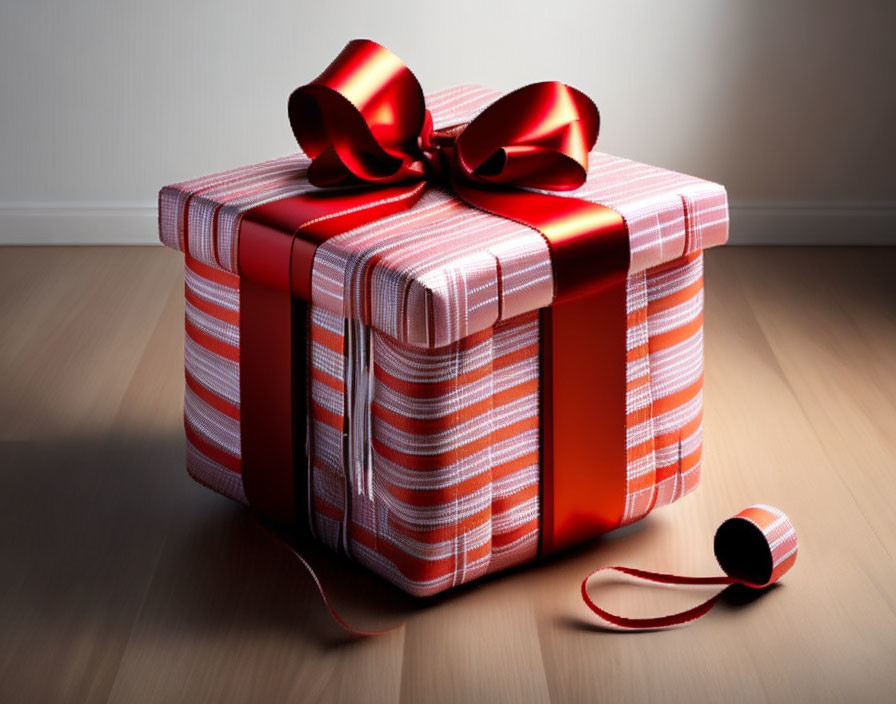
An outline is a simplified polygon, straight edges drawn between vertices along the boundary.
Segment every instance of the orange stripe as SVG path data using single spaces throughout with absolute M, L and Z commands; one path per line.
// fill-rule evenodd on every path
M 703 416 L 703 409 L 701 407 L 695 417 L 689 421 L 679 429 L 670 431 L 656 436 L 655 440 L 657 448 L 667 447 L 677 442 L 679 437 L 684 438 L 689 437 L 695 433 L 701 424 Z
M 537 497 L 539 494 L 539 489 L 538 485 L 530 485 L 524 487 L 513 493 L 506 496 L 493 498 L 492 505 L 492 511 L 496 514 L 504 513 L 512 509 L 520 504 Z
M 185 285 L 185 299 L 191 304 L 203 312 L 222 321 L 235 325 L 239 325 L 239 312 L 221 306 L 213 303 L 197 295 Z
M 239 350 L 238 348 L 206 333 L 197 327 L 188 320 L 185 320 L 185 330 L 187 335 L 195 342 L 201 346 L 223 357 L 236 362 L 240 362 Z
M 655 471 L 652 470 L 626 482 L 626 493 L 631 495 L 648 489 L 655 485 Z
M 487 447 L 512 438 L 522 433 L 539 428 L 539 420 L 537 416 L 533 416 L 501 428 L 490 434 L 454 449 L 434 455 L 418 455 L 401 452 L 385 445 L 374 437 L 372 443 L 377 452 L 387 459 L 396 463 L 407 469 L 422 471 L 432 471 L 467 457 Z
M 626 391 L 629 392 L 639 388 L 650 383 L 650 373 L 645 373 L 644 375 L 633 380 L 627 382 Z
M 343 514 L 342 510 L 317 495 L 315 495 L 313 500 L 315 512 L 333 520 L 342 522 Z
M 232 289 L 239 290 L 239 276 L 210 266 L 186 254 L 185 259 L 186 267 L 201 277 Z
M 313 408 L 312 413 L 312 418 L 340 431 L 344 430 L 344 416 L 337 414 L 319 404 L 318 402 L 314 401 L 312 403 Z
M 539 519 L 534 519 L 518 527 L 506 532 L 493 534 L 492 539 L 492 548 L 502 548 L 516 541 L 525 536 L 538 530 L 539 524 Z
M 644 321 L 645 314 L 650 315 L 664 311 L 685 303 L 691 300 L 700 293 L 703 287 L 703 279 L 702 278 L 682 288 L 672 292 L 662 297 L 648 301 L 645 307 L 642 307 L 627 314 L 627 323 L 630 328 Z
M 632 362 L 642 358 L 648 356 L 650 349 L 647 342 L 627 351 L 627 361 Z
M 437 504 L 445 503 L 445 492 L 449 491 L 452 499 L 465 497 L 481 489 L 490 483 L 504 478 L 513 473 L 537 464 L 540 454 L 536 451 L 492 467 L 490 471 L 480 473 L 448 488 L 428 489 L 412 489 L 387 482 L 387 488 L 392 496 L 410 506 L 430 506 Z
M 222 413 L 236 420 L 240 419 L 240 408 L 205 387 L 189 373 L 186 369 L 185 374 L 186 384 L 192 392 L 210 406 Z
M 676 463 L 657 468 L 656 467 L 654 481 L 657 486 L 662 482 L 676 475 L 679 470 L 679 466 L 677 462 Z
M 476 492 L 492 482 L 492 474 L 488 470 L 453 485 L 434 489 L 413 489 L 386 482 L 386 486 L 391 496 L 409 506 L 426 507 L 445 504 L 458 498 L 464 497 Z
M 631 413 L 627 418 L 628 427 L 632 427 L 648 420 L 653 417 L 652 413 L 652 409 L 649 405 Z
M 331 350 L 340 354 L 344 354 L 344 337 L 325 328 L 315 323 L 311 323 L 311 338 L 312 342 L 317 343 Z
M 442 578 L 454 572 L 458 566 L 459 558 L 452 555 L 447 557 L 431 560 L 423 559 L 407 553 L 382 536 L 375 536 L 362 526 L 353 523 L 351 528 L 352 538 L 369 549 L 376 552 L 394 564 L 401 574 L 407 579 L 413 582 L 420 583 L 432 581 Z M 483 558 L 491 552 L 491 545 L 487 542 L 478 548 L 466 552 L 465 561 L 470 562 Z
M 653 400 L 651 405 L 646 407 L 652 411 L 652 416 L 655 417 L 679 407 L 692 400 L 703 389 L 703 375 L 701 374 L 698 380 L 683 389 L 664 397 Z M 640 409 L 628 414 L 627 419 L 627 423 L 629 426 L 634 424 L 645 409 Z
M 426 544 L 435 544 L 450 540 L 459 535 L 469 532 L 490 521 L 491 517 L 491 507 L 486 508 L 457 522 L 446 525 L 441 525 L 430 528 L 414 528 L 408 525 L 393 515 L 389 516 L 389 526 L 398 533 L 418 542 Z
M 685 341 L 690 338 L 701 330 L 703 322 L 703 313 L 701 312 L 691 321 L 679 327 L 661 334 L 651 336 L 648 343 L 651 354 L 668 348 Z
M 659 484 L 678 474 L 678 462 L 674 464 L 668 464 L 664 467 L 656 467 L 656 474 L 653 480 L 655 484 Z
M 701 277 L 689 285 L 660 298 L 649 301 L 647 305 L 648 315 L 664 311 L 687 302 L 697 296 L 703 288 L 703 278 Z
M 509 461 L 493 466 L 491 472 L 493 480 L 499 480 L 528 467 L 538 464 L 540 457 L 540 452 L 537 450 Z
M 695 451 L 682 457 L 680 464 L 676 462 L 672 464 L 657 468 L 656 472 L 657 476 L 656 481 L 658 483 L 677 474 L 683 474 L 698 464 L 701 458 L 701 448 L 698 447 Z
M 495 358 L 492 362 L 448 380 L 436 382 L 411 382 L 395 377 L 378 365 L 375 366 L 375 375 L 377 379 L 391 388 L 405 395 L 417 398 L 434 398 L 444 395 L 460 386 L 474 382 L 490 375 L 493 371 L 502 369 L 520 361 L 528 360 L 538 355 L 538 344 L 536 343 Z
M 311 366 L 310 372 L 312 380 L 317 381 L 329 387 L 342 395 L 345 390 L 345 384 L 343 380 L 328 373 L 316 367 Z
M 414 528 L 391 515 L 389 521 L 391 527 L 403 535 L 423 543 L 432 544 L 443 542 L 452 539 L 458 535 L 469 532 L 490 521 L 493 515 L 507 512 L 522 503 L 538 496 L 538 486 L 525 487 L 510 495 L 493 500 L 492 505 L 455 523 L 428 528 Z M 449 503 L 455 499 L 453 492 L 445 492 L 451 494 Z
M 659 435 L 629 449 L 627 453 L 627 461 L 631 462 L 649 454 L 654 449 L 659 449 L 670 446 L 678 441 L 679 437 L 688 437 L 696 431 L 702 420 L 703 409 L 701 407 L 695 417 L 689 421 L 682 427 Z
M 684 405 L 692 400 L 699 394 L 703 387 L 704 377 L 701 372 L 700 378 L 687 387 L 667 396 L 653 400 L 653 407 L 654 415 L 657 416 Z
M 680 470 L 682 474 L 691 469 L 699 463 L 701 456 L 702 444 L 693 452 L 682 457 L 681 462 L 681 466 L 676 462 L 670 465 L 655 468 L 655 471 L 648 472 L 628 482 L 626 490 L 628 494 L 632 494 L 645 490 L 667 478 L 672 476 Z
M 644 442 L 634 446 L 628 449 L 626 455 L 628 464 L 647 455 L 656 450 L 655 439 L 651 437 Z M 674 431 L 676 439 L 678 435 L 678 431 Z
M 472 420 L 496 407 L 501 406 L 538 391 L 538 379 L 533 379 L 504 390 L 471 405 L 437 418 L 417 418 L 409 417 L 386 408 L 377 402 L 371 405 L 373 415 L 392 426 L 412 434 L 423 435 L 431 435 Z
M 241 459 L 230 454 L 212 443 L 204 437 L 200 435 L 198 431 L 192 427 L 189 421 L 185 418 L 184 426 L 186 435 L 188 440 L 198 451 L 229 470 L 237 474 L 241 474 Z

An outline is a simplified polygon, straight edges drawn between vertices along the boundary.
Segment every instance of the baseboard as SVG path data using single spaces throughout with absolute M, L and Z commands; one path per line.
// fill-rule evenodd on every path
M 896 245 L 896 201 L 873 202 L 825 201 L 733 201 L 730 207 L 731 217 L 730 244 L 741 245 Z M 139 245 L 158 244 L 156 206 L 151 202 L 0 202 L 0 245 L 101 245 L 116 244 Z
M 896 201 L 872 202 L 828 201 L 732 201 L 730 205 L 730 245 L 896 245 Z
M 0 245 L 142 245 L 159 244 L 158 236 L 157 209 L 155 203 L 117 201 L 111 202 L 37 202 L 0 202 Z

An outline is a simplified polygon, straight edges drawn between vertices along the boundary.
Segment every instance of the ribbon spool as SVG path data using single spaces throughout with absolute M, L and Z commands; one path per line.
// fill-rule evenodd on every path
M 740 584 L 753 589 L 763 589 L 777 582 L 794 564 L 798 549 L 798 541 L 795 529 L 789 518 L 779 509 L 763 504 L 758 504 L 745 509 L 723 522 L 715 533 L 714 550 L 718 563 L 727 576 L 709 577 L 688 577 L 619 566 L 607 566 L 594 571 L 583 580 L 581 587 L 582 598 L 590 610 L 600 618 L 602 626 L 612 630 L 659 630 L 683 625 L 695 620 L 710 611 L 723 594 L 725 588 L 704 602 L 685 611 L 664 616 L 643 618 L 630 618 L 611 613 L 598 606 L 588 593 L 587 587 L 591 578 L 599 572 L 616 571 L 646 582 L 677 585 L 718 585 L 727 587 L 733 584 Z

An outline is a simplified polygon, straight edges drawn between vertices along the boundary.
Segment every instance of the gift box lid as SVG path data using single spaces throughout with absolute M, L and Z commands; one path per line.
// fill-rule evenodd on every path
M 512 317 L 550 305 L 555 292 L 549 247 L 543 235 L 530 227 L 469 207 L 443 189 L 430 188 L 412 208 L 328 239 L 316 249 L 312 277 L 312 304 L 348 317 L 367 309 L 370 325 L 410 345 L 428 347 L 447 345 Z M 620 214 L 627 225 L 630 248 L 629 275 L 726 241 L 728 229 L 727 193 L 719 184 L 595 151 L 590 154 L 587 183 L 566 195 L 605 205 Z M 238 240 L 242 216 L 256 206 L 315 190 L 306 177 L 310 161 L 301 151 L 280 158 L 168 186 L 159 193 L 159 225 L 161 242 L 211 266 L 239 274 Z M 479 86 L 461 86 L 430 94 L 426 101 L 436 127 L 468 122 L 502 94 Z

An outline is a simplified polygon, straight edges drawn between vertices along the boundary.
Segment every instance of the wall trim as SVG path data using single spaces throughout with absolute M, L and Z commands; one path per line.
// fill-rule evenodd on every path
M 730 205 L 731 217 L 731 245 L 896 245 L 896 201 L 769 201 L 732 201 Z M 132 201 L 0 201 L 0 245 L 108 245 L 112 244 L 145 245 L 158 244 L 156 202 Z
M 110 245 L 115 244 L 138 245 L 159 244 L 157 232 L 157 206 L 155 202 L 121 201 L 0 201 L 0 245 Z
M 896 245 L 896 201 L 731 201 L 730 206 L 730 244 L 743 245 Z

